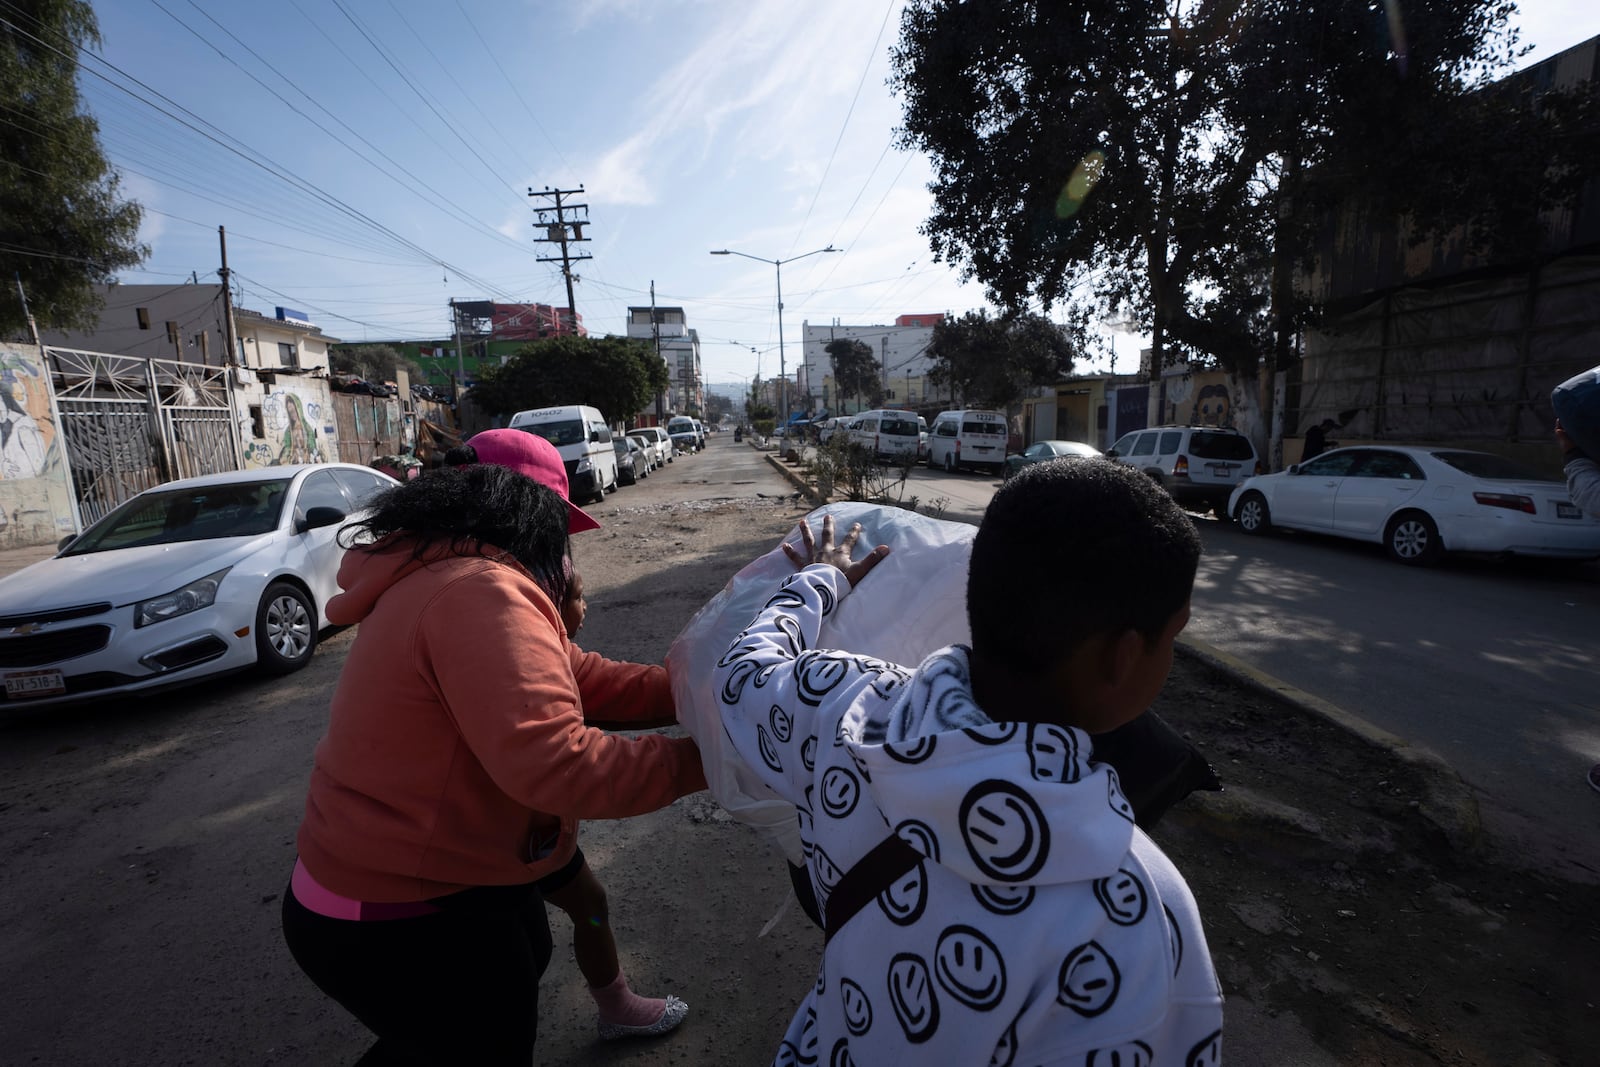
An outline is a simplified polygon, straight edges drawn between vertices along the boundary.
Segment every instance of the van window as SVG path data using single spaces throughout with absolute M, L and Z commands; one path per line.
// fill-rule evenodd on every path
M 1135 456 L 1141 456 L 1153 454 L 1159 434 L 1153 433 L 1145 433 L 1140 436 L 1136 442 L 1131 454 Z
M 589 423 L 590 434 L 588 439 L 592 442 L 605 443 L 610 443 L 612 439 L 612 435 L 609 426 L 602 423 Z
M 992 422 L 982 422 L 969 420 L 962 423 L 961 432 L 963 436 L 980 435 L 1000 435 L 1005 432 L 1003 427 L 1000 423 Z
M 1177 452 L 1181 443 L 1183 432 L 1179 430 L 1163 432 L 1160 437 L 1160 449 L 1159 454 L 1164 456 L 1173 454 Z
M 520 428 L 525 431 L 542 437 L 558 448 L 569 445 L 584 443 L 588 439 L 584 422 L 580 419 L 570 419 L 530 424 Z
M 694 432 L 693 420 L 686 417 L 675 417 L 669 421 L 668 428 L 668 433 L 689 433 Z
M 947 437 L 952 438 L 957 436 L 957 423 L 950 420 L 944 420 L 936 423 L 934 430 L 935 435 L 942 437 Z
M 881 432 L 888 435 L 917 437 L 920 433 L 915 417 L 890 414 L 881 417 Z
M 1189 449 L 1190 453 L 1198 458 L 1224 460 L 1250 461 L 1255 458 L 1253 447 L 1247 437 L 1241 434 L 1196 431 L 1191 434 Z
M 1120 438 L 1112 447 L 1110 451 L 1114 451 L 1120 456 L 1128 455 L 1137 436 L 1137 432 L 1127 434 Z

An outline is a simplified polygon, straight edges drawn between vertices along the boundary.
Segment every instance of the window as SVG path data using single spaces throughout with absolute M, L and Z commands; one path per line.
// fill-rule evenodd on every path
M 1136 440 L 1131 454 L 1135 456 L 1146 456 L 1154 453 L 1159 433 L 1144 433 Z
M 298 517 L 303 518 L 313 507 L 331 507 L 348 514 L 350 505 L 342 487 L 332 471 L 322 470 L 310 474 L 302 484 L 297 501 Z
M 582 443 L 586 440 L 585 424 L 579 419 L 571 419 L 532 424 L 521 428 L 528 432 L 543 437 L 556 447 Z
M 1205 431 L 1196 431 L 1191 434 L 1189 450 L 1192 455 L 1202 459 L 1248 461 L 1255 460 L 1254 448 L 1244 435 L 1236 433 L 1221 433 Z
M 1137 436 L 1137 433 L 1130 433 L 1120 438 L 1112 447 L 1111 451 L 1116 452 L 1119 456 L 1128 455 Z
M 299 359 L 297 347 L 294 343 L 280 343 L 278 344 L 279 354 L 279 367 L 299 368 Z
M 961 427 L 962 434 L 967 436 L 976 435 L 1000 435 L 1005 432 L 1001 423 L 983 422 L 970 420 L 963 423 Z
M 915 419 L 909 416 L 885 415 L 881 421 L 881 429 L 884 434 L 914 437 L 919 436 L 919 431 Z
M 1160 434 L 1160 445 L 1159 454 L 1164 456 L 1173 455 L 1179 450 L 1183 435 L 1183 431 L 1167 431 Z
M 1493 454 L 1462 451 L 1439 451 L 1431 454 L 1437 459 L 1462 472 L 1475 477 L 1494 480 L 1561 481 L 1510 460 Z
M 1297 469 L 1299 474 L 1323 477 L 1341 477 L 1347 475 L 1356 464 L 1361 455 L 1360 451 L 1351 450 L 1330 453 L 1299 465 Z
M 612 435 L 609 428 L 606 424 L 595 422 L 589 423 L 589 441 L 599 443 L 610 443 L 612 440 Z
M 1362 462 L 1357 466 L 1354 473 L 1361 477 L 1418 480 L 1423 480 L 1425 476 L 1420 468 L 1410 457 L 1400 453 L 1384 451 L 1372 451 L 1363 453 Z
M 362 471 L 338 469 L 332 472 L 346 491 L 350 500 L 358 507 L 364 506 L 379 492 L 390 487 L 389 483 L 379 476 Z
M 957 436 L 957 424 L 952 421 L 947 420 L 936 422 L 934 430 L 935 435 L 944 438 L 952 438 Z

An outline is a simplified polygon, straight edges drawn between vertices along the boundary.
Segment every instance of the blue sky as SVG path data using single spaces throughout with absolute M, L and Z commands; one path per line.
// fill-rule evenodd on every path
M 591 333 L 623 332 L 627 306 L 648 304 L 652 280 L 658 304 L 682 305 L 701 337 L 706 380 L 716 384 L 778 369 L 774 267 L 708 251 L 727 247 L 767 260 L 796 257 L 831 244 L 844 252 L 809 256 L 782 271 L 788 369 L 798 360 L 801 322 L 889 323 L 897 314 L 982 307 L 982 290 L 934 260 L 917 228 L 928 210 L 926 161 L 892 147 L 899 109 L 886 84 L 901 0 L 590 0 L 567 4 L 501 0 L 99 0 L 103 63 L 86 59 L 80 81 L 126 193 L 145 205 L 150 260 L 122 280 L 146 284 L 216 279 L 219 225 L 227 226 L 229 262 L 244 286 L 244 306 L 271 313 L 275 304 L 301 308 L 328 333 L 346 340 L 440 337 L 448 331 L 450 297 L 567 303 L 552 246 L 534 243 L 532 187 L 585 188 L 592 260 L 577 265 L 576 305 Z M 1520 22 L 1532 63 L 1600 32 L 1593 0 L 1526 0 Z M 1115 337 L 1118 370 L 1134 366 L 1138 338 Z M 114 85 L 158 101 L 172 118 Z

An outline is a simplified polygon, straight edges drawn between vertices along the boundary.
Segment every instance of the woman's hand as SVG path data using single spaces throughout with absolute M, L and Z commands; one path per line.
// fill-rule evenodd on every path
M 829 515 L 823 518 L 821 542 L 816 542 L 807 522 L 801 522 L 799 526 L 804 547 L 803 552 L 785 541 L 782 548 L 798 569 L 814 563 L 830 564 L 844 574 L 852 588 L 890 552 L 888 546 L 880 544 L 859 561 L 852 560 L 852 554 L 861 531 L 861 525 L 856 522 L 837 546 L 833 544 L 835 527 L 833 516 Z

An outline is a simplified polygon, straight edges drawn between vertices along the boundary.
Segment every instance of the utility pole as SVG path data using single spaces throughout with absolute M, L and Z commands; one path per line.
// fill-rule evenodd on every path
M 231 273 L 227 263 L 225 227 L 219 226 L 219 235 L 221 258 L 221 267 L 218 273 L 223 286 L 223 300 L 224 306 L 223 327 L 227 349 L 227 355 L 221 363 L 225 366 L 236 366 L 241 364 L 231 298 Z
M 42 349 L 42 342 L 37 328 L 36 321 L 29 308 L 25 291 L 19 272 L 14 272 L 14 277 L 22 308 L 32 340 L 33 345 Z M 54 394 L 52 390 L 52 404 L 54 401 Z M 56 425 L 60 425 L 59 420 Z
M 652 332 L 654 343 L 656 358 L 662 360 L 659 325 L 655 305 L 655 297 L 654 282 L 652 278 L 650 285 Z M 664 425 L 664 394 L 658 391 L 656 398 L 656 410 L 657 426 Z M 670 372 L 669 374 L 669 390 L 670 388 Z
M 583 237 L 583 227 L 589 224 L 586 204 L 565 203 L 562 198 L 585 192 L 581 185 L 575 190 L 551 189 L 547 186 L 542 192 L 529 189 L 528 196 L 551 198 L 554 206 L 550 208 L 536 207 L 539 218 L 538 226 L 544 227 L 546 236 L 535 238 L 535 242 L 559 244 L 561 251 L 559 256 L 538 258 L 538 262 L 561 262 L 568 298 L 569 332 L 577 334 L 577 317 L 571 263 L 593 258 L 587 254 L 574 254 L 569 251 L 569 244 L 586 243 L 591 239 Z M 581 212 L 584 217 L 568 217 L 567 212 Z
M 458 402 L 457 417 L 459 421 L 459 402 L 464 384 L 464 355 L 462 343 L 461 324 L 461 313 L 452 297 L 449 303 L 451 308 L 453 330 L 456 343 L 457 363 L 458 363 L 455 387 L 455 398 Z

